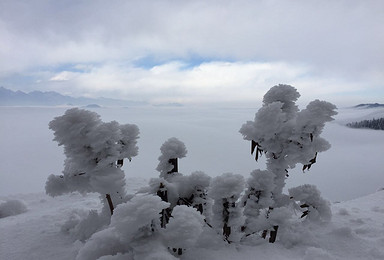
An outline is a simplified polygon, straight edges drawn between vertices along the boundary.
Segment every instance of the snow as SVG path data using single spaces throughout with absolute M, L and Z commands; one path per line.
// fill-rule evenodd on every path
M 160 228 L 159 212 L 169 206 L 169 203 L 161 201 L 160 197 L 153 195 L 139 195 L 134 197 L 126 203 L 117 206 L 111 219 L 111 223 L 108 227 L 93 234 L 80 250 L 76 258 L 80 260 L 89 260 L 98 259 L 103 256 L 112 255 L 119 253 L 130 255 L 138 256 L 142 250 L 143 246 L 147 247 L 146 252 L 156 249 L 150 247 L 151 243 L 157 243 L 155 235 L 153 235 L 151 229 L 155 229 Z
M 77 254 L 83 243 L 66 232 L 62 231 L 63 225 L 76 213 L 91 210 L 101 210 L 101 203 L 97 193 L 89 193 L 86 197 L 77 193 L 73 193 L 53 198 L 41 192 L 41 193 L 20 194 L 9 196 L 1 196 L 0 201 L 12 199 L 22 200 L 29 210 L 21 214 L 0 219 L 0 259 L 4 260 L 43 259 L 53 259 L 62 260 L 75 259 Z M 127 189 L 134 193 L 144 182 L 143 180 L 132 179 L 128 179 L 129 185 Z
M 305 184 L 300 186 L 289 189 L 289 193 L 290 197 L 297 201 L 300 201 L 300 206 L 305 205 L 304 209 L 303 216 L 308 215 L 308 218 L 312 220 L 317 220 L 330 221 L 332 214 L 329 206 L 329 202 L 323 199 L 320 194 L 316 186 L 308 184 Z
M 237 246 L 225 244 L 216 245 L 213 249 L 202 246 L 191 251 L 185 251 L 180 259 L 190 260 L 195 259 L 208 260 L 223 259 L 255 259 L 255 256 L 262 259 L 384 259 L 384 191 L 382 190 L 360 198 L 339 203 L 333 203 L 331 207 L 333 214 L 332 220 L 327 223 L 308 223 L 292 226 L 290 231 L 280 235 L 276 243 L 270 244 L 262 240 L 256 245 L 245 245 Z M 52 198 L 42 193 L 14 195 L 12 199 L 23 200 L 29 210 L 21 214 L 0 219 L 0 259 L 4 260 L 43 259 L 75 259 L 78 252 L 82 246 L 82 242 L 75 239 L 66 233 L 61 231 L 61 227 L 74 211 L 100 209 L 100 202 L 97 194 L 92 193 L 85 196 L 75 193 Z M 147 183 L 141 179 L 128 179 L 131 184 L 128 190 L 134 191 Z M 0 201 L 10 199 L 9 197 L 0 197 Z M 161 251 L 157 256 L 152 259 L 160 259 Z M 179 215 L 187 213 L 182 209 Z M 167 255 L 165 259 L 172 259 Z
M 219 200 L 225 198 L 229 198 L 233 196 L 237 197 L 236 200 L 240 194 L 243 190 L 244 186 L 244 179 L 242 175 L 235 174 L 231 173 L 225 173 L 221 175 L 216 177 L 212 180 L 210 192 L 210 196 L 211 198 Z
M 124 173 L 116 162 L 125 158 L 131 159 L 138 154 L 137 142 L 139 131 L 138 127 L 130 124 L 122 125 L 115 121 L 105 123 L 101 121 L 100 116 L 94 112 L 82 109 L 74 108 L 67 110 L 64 115 L 54 118 L 49 124 L 49 128 L 54 131 L 54 141 L 58 142 L 59 146 L 63 146 L 65 157 L 63 175 L 58 176 L 50 175 L 46 183 L 46 192 L 54 197 L 63 193 L 77 191 L 81 193 L 92 192 L 98 192 L 103 195 L 108 194 L 113 198 L 114 204 L 119 198 L 123 199 L 125 195 L 123 187 L 125 183 L 125 177 Z
M 165 178 L 165 179 L 170 178 L 170 176 L 167 172 L 173 171 L 174 167 L 169 161 L 171 159 L 178 159 L 183 158 L 187 155 L 187 150 L 184 143 L 178 139 L 174 137 L 172 137 L 167 140 L 160 148 L 161 154 L 158 159 L 159 163 L 157 167 L 156 166 L 156 170 L 160 172 L 160 177 Z
M 242 175 L 230 173 L 225 173 L 216 177 L 212 180 L 210 189 L 207 194 L 215 201 L 212 207 L 213 214 L 212 225 L 216 230 L 218 234 L 222 233 L 224 239 L 230 243 L 240 241 L 241 236 L 240 234 L 240 227 L 243 221 L 241 209 L 238 201 L 244 188 L 245 182 Z M 225 227 L 229 227 L 229 232 L 225 232 Z
M 173 208 L 172 215 L 167 226 L 167 228 L 162 230 L 162 234 L 165 239 L 167 244 L 173 248 L 190 248 L 195 246 L 203 232 L 204 221 L 204 217 L 194 208 L 189 207 L 184 205 L 180 205 Z
M 271 243 L 275 242 L 278 229 L 285 231 L 287 226 L 292 225 L 291 221 L 293 213 L 292 207 L 299 211 L 303 209 L 301 217 L 306 221 L 321 220 L 329 220 L 332 215 L 327 201 L 322 198 L 316 186 L 308 184 L 289 189 L 289 196 L 284 191 L 288 174 L 298 163 L 302 164 L 303 170 L 309 170 L 316 161 L 318 153 L 330 149 L 330 144 L 320 136 L 326 123 L 334 120 L 333 116 L 337 114 L 335 105 L 325 101 L 314 100 L 308 104 L 306 108 L 300 111 L 295 102 L 300 96 L 296 89 L 289 85 L 278 85 L 271 88 L 264 96 L 263 105 L 256 113 L 253 121 L 248 121 L 241 127 L 240 132 L 245 140 L 251 141 L 251 154 L 255 153 L 256 162 L 262 154 L 267 158 L 266 165 L 268 171 L 253 171 L 250 175 L 254 178 L 248 181 L 248 188 L 243 199 L 245 221 L 242 227 L 246 234 L 241 239 L 247 241 L 254 237 L 261 236 L 266 238 L 269 231 L 269 239 Z M 272 181 L 264 181 L 266 173 L 273 176 Z
M 8 200 L 0 204 L 0 218 L 16 215 L 23 213 L 27 211 L 27 207 L 26 206 L 22 201 L 18 200 Z

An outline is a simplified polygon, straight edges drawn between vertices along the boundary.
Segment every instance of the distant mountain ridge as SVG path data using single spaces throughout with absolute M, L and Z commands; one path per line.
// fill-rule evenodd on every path
M 82 106 L 91 104 L 95 104 L 103 106 L 125 106 L 146 105 L 146 102 L 124 100 L 105 98 L 90 98 L 82 97 L 76 98 L 69 96 L 63 95 L 59 93 L 52 91 L 45 92 L 39 91 L 34 91 L 27 93 L 19 90 L 15 91 L 2 87 L 0 87 L 0 106 L 47 106 L 70 105 L 80 105 Z
M 366 104 L 360 104 L 353 107 L 355 108 L 373 108 L 384 107 L 384 104 L 374 103 L 370 103 Z

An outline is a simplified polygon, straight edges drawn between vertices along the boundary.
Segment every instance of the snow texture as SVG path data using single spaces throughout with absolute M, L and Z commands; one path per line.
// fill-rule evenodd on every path
M 295 200 L 300 202 L 300 206 L 305 209 L 308 213 L 306 214 L 309 220 L 316 221 L 330 221 L 332 216 L 330 207 L 330 203 L 321 197 L 320 191 L 313 185 L 306 184 L 293 188 L 289 189 L 289 195 Z
M 161 210 L 169 207 L 169 203 L 162 201 L 158 196 L 148 195 L 137 195 L 128 202 L 120 205 L 116 208 L 116 211 L 112 217 L 110 226 L 116 229 L 121 236 L 122 241 L 129 242 L 135 238 L 149 236 L 153 233 L 152 229 L 156 229 L 160 226 L 159 219 Z
M 149 187 L 143 188 L 140 192 L 145 193 L 147 192 L 151 194 L 156 194 L 160 191 L 166 191 L 167 195 L 167 202 L 169 202 L 171 207 L 172 207 L 176 206 L 179 199 L 178 187 L 177 184 L 168 181 L 162 178 L 153 178 L 149 180 Z M 183 178 L 185 177 L 183 176 L 181 177 L 177 176 Z
M 264 106 L 270 104 L 277 102 L 281 102 L 283 104 L 281 108 L 282 108 L 283 112 L 287 114 L 289 119 L 293 117 L 294 117 L 294 113 L 298 112 L 298 108 L 295 103 L 300 96 L 299 92 L 294 88 L 288 85 L 280 84 L 278 85 L 273 87 L 265 94 L 263 98 L 263 102 Z
M 196 209 L 184 205 L 180 205 L 173 208 L 172 215 L 165 229 L 162 230 L 162 234 L 164 238 L 167 245 L 172 248 L 180 248 L 189 249 L 193 248 L 196 244 L 202 233 L 205 225 L 204 218 Z
M 353 200 L 330 204 L 334 213 L 330 222 L 303 222 L 298 218 L 283 229 L 279 230 L 279 238 L 273 245 L 261 238 L 251 245 L 242 244 L 234 246 L 221 243 L 212 246 L 213 236 L 205 238 L 204 232 L 197 243 L 199 249 L 185 250 L 179 259 L 188 260 L 198 259 L 205 260 L 255 259 L 255 257 L 263 259 L 293 259 L 323 259 L 354 260 L 361 259 L 380 260 L 384 258 L 384 224 L 383 220 L 384 208 L 384 191 L 378 191 L 372 194 Z M 28 259 L 32 260 L 49 259 L 65 260 L 70 259 L 75 259 L 83 244 L 60 231 L 60 227 L 71 215 L 73 210 L 87 212 L 100 208 L 98 196 L 91 193 L 86 196 L 74 193 L 55 198 L 49 197 L 42 193 L 16 195 L 15 199 L 22 201 L 28 207 L 28 211 L 22 214 L 0 219 L 0 259 L 9 260 L 19 260 Z M 104 248 L 104 253 L 110 253 L 98 259 L 176 259 L 163 244 L 149 239 L 149 241 L 136 246 L 135 257 L 133 252 L 117 253 L 112 256 L 111 252 Z M 102 241 L 107 245 L 117 245 L 122 248 L 126 246 L 115 240 L 114 236 L 110 235 L 111 243 L 107 240 Z M 0 197 L 1 202 L 10 199 L 5 197 Z M 142 181 L 135 184 L 143 186 L 146 182 Z M 143 254 L 146 249 L 149 254 Z
M 215 200 L 219 200 L 225 198 L 229 198 L 231 197 L 238 198 L 241 192 L 243 191 L 245 183 L 244 178 L 242 175 L 230 173 L 225 173 L 212 179 L 211 184 L 211 186 L 209 192 L 209 196 Z
M 127 158 L 130 160 L 138 154 L 137 142 L 139 131 L 138 126 L 129 124 L 121 125 L 115 121 L 105 123 L 101 121 L 100 117 L 97 113 L 77 108 L 73 108 L 66 111 L 64 115 L 56 118 L 49 123 L 49 128 L 54 131 L 54 139 L 59 145 L 64 147 L 64 153 L 66 157 L 64 165 L 63 175 L 58 176 L 50 175 L 46 183 L 46 193 L 52 196 L 57 196 L 69 192 L 77 191 L 81 193 L 93 192 L 97 192 L 103 195 L 109 194 L 115 206 L 123 202 L 126 195 L 124 188 L 125 184 L 125 177 L 124 173 L 121 169 L 118 161 Z
M 262 210 L 268 209 L 274 205 L 273 196 L 272 192 L 274 188 L 273 176 L 270 172 L 266 171 L 258 170 L 254 170 L 251 174 L 247 181 L 247 188 L 243 196 L 242 200 L 242 204 L 244 207 L 244 212 L 243 212 L 245 219 L 244 227 L 243 227 L 246 234 L 251 234 L 266 228 L 264 216 L 261 216 Z
M 100 194 L 100 198 L 104 206 L 100 212 L 95 211 L 91 211 L 87 214 L 83 213 L 79 214 L 73 214 L 69 220 L 65 223 L 62 229 L 81 241 L 85 241 L 91 237 L 94 233 L 99 231 L 106 227 L 110 222 L 110 218 L 113 208 L 129 199 L 126 193 L 125 187 L 126 183 L 125 179 L 125 175 L 121 168 L 124 158 L 130 160 L 138 154 L 137 142 L 139 130 L 136 125 L 129 124 L 121 125 L 115 121 L 105 123 L 101 121 L 100 117 L 97 113 L 77 108 L 73 108 L 66 111 L 64 115 L 55 118 L 49 124 L 49 128 L 54 131 L 54 140 L 64 147 L 65 160 L 63 174 L 58 176 L 52 174 L 48 177 L 45 188 L 48 195 L 53 196 L 57 196 L 72 192 L 77 191 L 83 194 L 91 192 L 96 192 Z M 111 199 L 112 205 L 107 201 L 107 195 Z
M 212 224 L 219 233 L 223 233 L 224 239 L 230 242 L 238 242 L 241 236 L 240 233 L 241 224 L 243 224 L 242 211 L 238 202 L 240 196 L 244 189 L 245 182 L 243 176 L 241 175 L 230 173 L 225 173 L 212 179 L 211 186 L 207 194 L 215 201 L 212 208 L 213 214 Z
M 90 238 L 94 233 L 101 230 L 107 226 L 110 222 L 110 213 L 104 209 L 100 213 L 96 210 L 92 210 L 88 212 L 82 211 L 73 211 L 68 220 L 64 224 L 61 228 L 63 232 L 71 234 L 74 238 L 79 240 L 83 242 Z
M 10 216 L 21 214 L 27 211 L 27 207 L 26 207 L 25 203 L 19 200 L 8 200 L 0 204 L 0 218 L 4 218 Z
M 151 195 L 137 195 L 127 202 L 119 205 L 116 208 L 110 224 L 107 228 L 95 233 L 84 245 L 81 249 L 76 259 L 81 260 L 87 260 L 98 259 L 103 256 L 122 254 L 127 258 L 132 257 L 131 259 L 148 259 L 148 255 L 153 254 L 155 249 L 150 247 L 151 243 L 156 243 L 153 238 L 159 228 L 159 219 L 161 210 L 168 207 L 170 205 L 159 198 L 159 197 Z M 147 243 L 145 250 L 141 247 Z
M 159 163 L 156 169 L 156 170 L 160 172 L 160 177 L 165 179 L 169 178 L 174 174 L 169 174 L 170 171 L 172 171 L 174 166 L 168 161 L 171 159 L 179 159 L 185 157 L 187 153 L 187 150 L 184 143 L 174 137 L 173 137 L 169 139 L 160 147 L 161 154 L 158 159 Z
M 284 197 L 282 193 L 285 183 L 286 176 L 289 169 L 295 168 L 296 164 L 300 163 L 304 165 L 303 170 L 308 169 L 316 162 L 317 153 L 325 151 L 330 148 L 330 144 L 324 139 L 320 137 L 326 122 L 332 121 L 334 116 L 336 107 L 332 104 L 325 101 L 316 100 L 309 103 L 306 108 L 300 111 L 295 103 L 300 95 L 294 87 L 280 84 L 271 88 L 265 95 L 263 101 L 263 105 L 256 114 L 254 121 L 248 121 L 241 127 L 240 132 L 245 140 L 251 141 L 256 150 L 256 160 L 261 154 L 265 153 L 267 158 L 267 170 L 274 175 L 274 182 L 275 186 L 273 191 L 275 202 L 278 207 L 283 203 Z

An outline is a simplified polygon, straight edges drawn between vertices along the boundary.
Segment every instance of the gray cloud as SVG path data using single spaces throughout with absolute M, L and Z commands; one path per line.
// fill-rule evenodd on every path
M 55 70 L 63 64 L 126 64 L 130 68 L 135 60 L 149 56 L 167 63 L 171 60 L 187 60 L 195 56 L 208 60 L 225 60 L 237 62 L 282 63 L 303 66 L 316 78 L 329 81 L 335 78 L 361 82 L 375 78 L 366 85 L 376 86 L 384 79 L 381 73 L 384 69 L 384 34 L 382 24 L 384 24 L 384 2 L 379 0 L 357 1 L 254 1 L 248 0 L 228 1 L 31 1 L 1 1 L 0 9 L 0 79 L 33 71 L 41 73 L 41 70 Z M 121 75 L 120 70 L 115 73 Z

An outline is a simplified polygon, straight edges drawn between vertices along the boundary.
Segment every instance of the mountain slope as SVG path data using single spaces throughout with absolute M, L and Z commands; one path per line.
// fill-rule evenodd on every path
M 82 97 L 76 98 L 70 96 L 62 95 L 59 93 L 52 91 L 46 92 L 38 91 L 34 91 L 27 93 L 20 91 L 14 91 L 7 89 L 3 87 L 0 87 L 0 106 L 46 106 L 69 105 L 80 105 L 97 104 L 105 106 L 124 106 L 143 105 L 147 104 L 145 102 L 141 102 L 124 100 L 104 98 L 99 98 L 95 99 Z
M 384 104 L 374 103 L 369 103 L 367 104 L 360 104 L 353 107 L 354 108 L 369 108 L 367 109 L 372 108 L 383 108 L 384 106 Z

